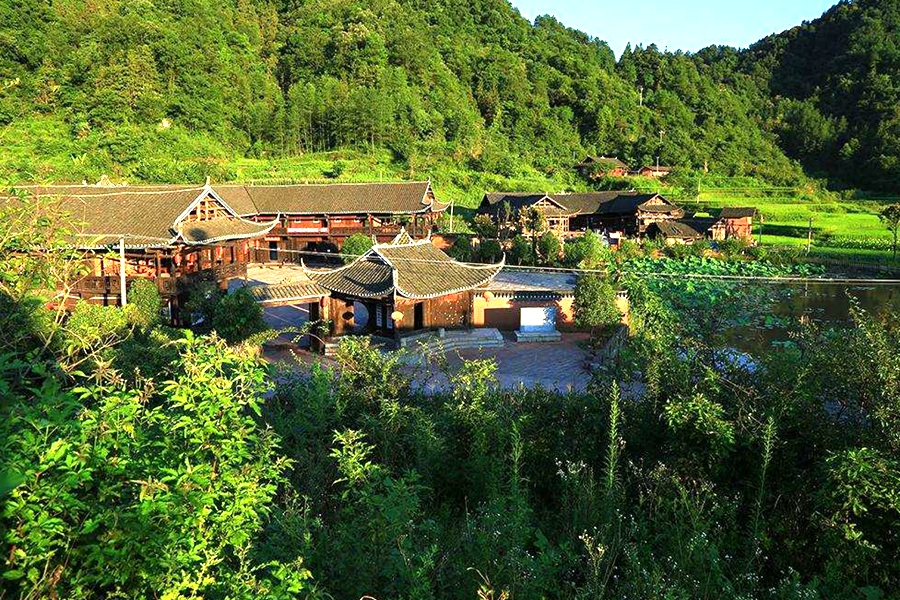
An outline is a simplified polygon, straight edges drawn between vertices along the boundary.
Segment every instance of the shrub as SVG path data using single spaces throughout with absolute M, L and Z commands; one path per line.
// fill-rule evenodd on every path
M 233 344 L 247 340 L 250 336 L 260 333 L 268 329 L 263 317 L 261 308 L 246 288 L 240 288 L 234 292 L 222 296 L 216 306 L 213 315 L 211 324 L 213 329 L 229 343 Z
M 345 255 L 344 260 L 347 263 L 352 262 L 357 257 L 364 254 L 371 249 L 374 243 L 371 237 L 360 233 L 354 233 L 344 241 L 341 252 Z
M 574 295 L 575 324 L 580 328 L 586 328 L 590 329 L 613 326 L 620 322 L 621 317 L 616 305 L 616 291 L 609 282 L 595 275 L 588 274 L 580 277 L 576 285 Z
M 495 240 L 483 240 L 478 248 L 478 262 L 493 263 L 500 261 L 503 255 L 503 249 L 499 242 Z
M 535 258 L 532 246 L 528 239 L 521 235 L 517 235 L 513 240 L 510 250 L 510 263 L 517 265 L 535 265 Z
M 456 239 L 451 248 L 448 249 L 447 253 L 453 258 L 458 261 L 465 262 L 471 261 L 473 257 L 473 251 L 471 239 L 467 237 L 461 236 Z
M 92 304 L 85 301 L 78 301 L 72 313 L 64 325 L 65 351 L 70 359 L 93 358 L 99 358 L 105 355 L 106 351 L 126 338 L 129 333 L 128 323 L 123 310 L 117 307 Z
M 145 329 L 151 327 L 159 322 L 160 316 L 161 297 L 155 282 L 148 279 L 136 279 L 130 286 L 127 297 L 128 303 L 125 311 L 125 315 L 129 323 Z
M 562 247 L 558 237 L 553 232 L 547 231 L 539 238 L 538 250 L 541 261 L 545 264 L 550 265 L 555 265 L 559 263 L 559 258 Z
M 278 452 L 279 438 L 256 421 L 265 375 L 260 361 L 203 339 L 189 339 L 182 343 L 174 378 L 157 389 L 130 389 L 116 385 L 90 385 L 71 393 L 54 385 L 9 415 L 11 434 L 2 445 L 5 466 L 20 474 L 20 484 L 5 497 L 1 534 L 8 547 L 16 548 L 4 564 L 4 589 L 16 597 L 88 598 L 122 594 L 134 597 L 220 597 L 226 590 L 235 597 L 289 597 L 305 588 L 310 574 L 296 562 L 259 564 L 253 556 L 257 538 L 289 464 Z
M 477 237 L 484 239 L 495 239 L 498 235 L 498 227 L 490 215 L 483 214 L 475 216 L 471 228 Z
M 230 344 L 245 342 L 252 336 L 268 329 L 262 315 L 262 310 L 246 288 L 240 288 L 231 293 L 225 294 L 213 284 L 204 283 L 195 287 L 189 298 L 186 309 L 191 315 L 196 329 L 202 332 L 215 331 Z
M 564 262 L 568 266 L 586 269 L 592 269 L 609 262 L 611 258 L 611 250 L 600 235 L 592 231 L 588 231 L 581 237 L 576 240 L 565 245 L 565 255 Z

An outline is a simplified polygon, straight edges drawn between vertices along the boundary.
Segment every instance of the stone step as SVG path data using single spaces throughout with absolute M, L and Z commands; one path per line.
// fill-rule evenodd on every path
M 516 343 L 535 343 L 558 342 L 561 340 L 561 333 L 558 331 L 515 331 L 514 335 Z

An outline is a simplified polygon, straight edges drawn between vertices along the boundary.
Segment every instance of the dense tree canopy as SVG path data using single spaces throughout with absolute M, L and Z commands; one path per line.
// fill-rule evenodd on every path
M 3 169 L 19 179 L 41 175 L 40 156 L 70 155 L 73 162 L 55 170 L 58 176 L 89 177 L 102 168 L 143 180 L 195 179 L 207 174 L 226 179 L 221 160 L 243 156 L 283 156 L 348 147 L 389 149 L 398 162 L 426 168 L 440 161 L 462 163 L 475 170 L 511 175 L 532 167 L 548 173 L 567 168 L 588 152 L 621 156 L 635 167 L 658 160 L 685 169 L 728 175 L 754 175 L 775 184 L 794 184 L 803 177 L 795 158 L 819 175 L 863 187 L 896 187 L 900 155 L 900 119 L 896 86 L 900 57 L 895 35 L 900 19 L 900 1 L 842 2 L 818 20 L 762 41 L 746 51 L 714 46 L 693 55 L 660 51 L 656 46 L 627 48 L 618 62 L 607 44 L 543 15 L 530 24 L 505 0 L 377 0 L 371 1 L 177 0 L 149 3 L 26 0 L 0 6 L 0 122 L 53 132 L 37 147 L 38 165 L 22 157 Z

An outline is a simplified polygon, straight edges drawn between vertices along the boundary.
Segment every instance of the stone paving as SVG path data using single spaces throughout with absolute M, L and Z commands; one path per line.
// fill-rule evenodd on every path
M 590 380 L 590 375 L 585 369 L 586 353 L 581 344 L 587 341 L 587 336 L 582 334 L 564 334 L 561 342 L 529 344 L 518 344 L 508 339 L 502 348 L 470 349 L 447 352 L 447 366 L 451 373 L 459 368 L 463 360 L 494 358 L 498 366 L 496 374 L 498 382 L 503 389 L 514 390 L 524 387 L 528 388 L 541 387 L 562 392 L 585 390 Z M 434 361 L 430 361 L 430 366 L 408 367 L 406 372 L 414 378 L 414 385 L 426 393 L 435 393 L 446 391 L 448 383 L 446 374 L 438 368 Z M 333 360 L 301 350 L 294 350 L 281 345 L 265 348 L 264 355 L 271 362 L 293 361 L 292 356 L 305 364 L 320 362 L 327 365 L 335 365 Z
M 463 360 L 493 358 L 497 363 L 496 377 L 502 388 L 508 390 L 539 387 L 562 392 L 585 390 L 590 381 L 590 375 L 585 369 L 586 352 L 581 346 L 589 337 L 585 334 L 563 334 L 561 341 L 548 343 L 518 344 L 508 339 L 503 347 L 478 350 L 470 349 L 449 352 L 447 358 L 448 369 L 452 372 L 458 369 Z M 420 375 L 418 383 L 426 393 L 446 390 L 447 380 L 445 373 L 434 371 Z

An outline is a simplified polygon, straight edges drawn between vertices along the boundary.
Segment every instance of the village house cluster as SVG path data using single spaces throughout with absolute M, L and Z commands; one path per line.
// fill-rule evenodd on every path
M 96 185 L 20 186 L 33 196 L 49 198 L 73 219 L 72 247 L 83 251 L 89 274 L 71 283 L 64 301 L 119 305 L 127 302 L 127 288 L 137 277 L 156 281 L 168 320 L 177 325 L 190 324 L 184 309 L 189 291 L 199 282 L 213 282 L 226 290 L 230 281 L 242 280 L 248 284 L 248 265 L 291 265 L 290 277 L 249 287 L 254 298 L 265 307 L 303 306 L 311 319 L 330 322 L 332 337 L 348 333 L 368 333 L 395 339 L 422 331 L 467 329 L 485 327 L 514 331 L 518 339 L 551 339 L 574 324 L 573 303 L 576 276 L 571 273 L 526 272 L 505 268 L 504 261 L 486 265 L 459 263 L 444 252 L 450 233 L 437 231 L 438 218 L 451 206 L 438 200 L 430 182 L 276 185 L 189 185 L 115 186 L 105 179 Z M 487 193 L 477 212 L 500 221 L 513 219 L 524 210 L 537 209 L 555 232 L 565 239 L 592 230 L 608 232 L 611 239 L 660 235 L 673 243 L 689 243 L 704 236 L 714 240 L 751 236 L 753 209 L 724 209 L 713 216 L 686 218 L 683 210 L 660 195 L 631 192 L 594 192 L 577 194 Z M 373 248 L 346 264 L 336 257 L 346 239 L 356 233 L 372 238 Z
M 696 213 L 688 218 L 683 209 L 656 193 L 622 192 L 600 192 L 549 194 L 507 192 L 485 194 L 476 214 L 488 215 L 500 226 L 524 221 L 527 211 L 539 211 L 546 221 L 548 230 L 554 232 L 562 239 L 576 237 L 589 230 L 604 232 L 612 246 L 626 238 L 663 238 L 666 244 L 689 244 L 702 239 L 721 241 L 734 238 L 752 240 L 752 227 L 756 209 L 747 207 L 730 207 L 711 212 Z
M 672 171 L 671 167 L 658 165 L 645 165 L 633 170 L 624 162 L 617 157 L 595 156 L 588 156 L 575 167 L 585 177 L 589 179 L 597 179 L 603 177 L 621 177 L 634 176 L 661 179 L 667 177 Z

